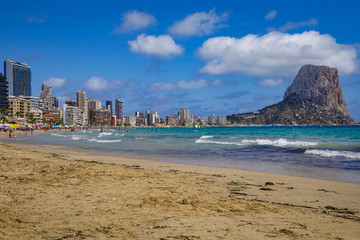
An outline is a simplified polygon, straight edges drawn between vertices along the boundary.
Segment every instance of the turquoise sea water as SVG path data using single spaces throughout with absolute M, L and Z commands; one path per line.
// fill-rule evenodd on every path
M 51 132 L 43 136 L 24 136 L 15 140 L 24 143 L 61 145 L 70 146 L 95 153 L 99 152 L 108 154 L 153 159 L 157 161 L 181 163 L 195 165 L 245 169 L 299 176 L 360 183 L 360 126 L 304 127 L 299 126 L 293 127 L 277 126 L 267 127 L 233 127 L 192 129 L 186 128 L 152 128 L 121 130 L 105 130 L 102 134 L 99 129 L 84 130 L 72 132 L 67 131 Z

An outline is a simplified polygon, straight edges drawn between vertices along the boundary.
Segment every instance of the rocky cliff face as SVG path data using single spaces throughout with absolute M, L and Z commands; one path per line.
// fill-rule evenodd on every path
M 260 125 L 282 124 L 287 125 L 292 125 L 296 124 L 303 125 L 320 125 L 343 124 L 357 124 L 349 115 L 339 82 L 337 69 L 324 66 L 304 65 L 299 71 L 292 84 L 287 89 L 284 95 L 284 100 L 279 103 L 269 106 L 253 113 L 235 114 L 227 117 L 230 122 L 249 125 L 253 124 Z
M 339 82 L 338 72 L 336 68 L 332 68 L 325 66 L 304 65 L 299 71 L 293 82 L 287 89 L 284 95 L 284 100 L 293 94 L 294 94 L 300 99 L 306 102 L 314 104 L 327 110 L 337 110 L 341 112 L 346 116 L 349 115 L 343 95 Z

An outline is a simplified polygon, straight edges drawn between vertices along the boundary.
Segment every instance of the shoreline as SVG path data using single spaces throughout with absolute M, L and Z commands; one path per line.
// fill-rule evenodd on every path
M 234 169 L 193 166 L 88 154 L 68 150 L 61 147 L 36 147 L 26 144 L 0 142 L 1 154 L 0 177 L 4 183 L 0 190 L 0 211 L 4 213 L 0 217 L 0 236 L 5 239 L 13 239 L 26 234 L 33 237 L 54 238 L 77 237 L 94 238 L 99 237 L 131 239 L 178 239 L 182 236 L 188 236 L 184 239 L 215 239 L 219 236 L 224 239 L 312 239 L 355 239 L 360 233 L 360 184 L 337 182 L 304 178 Z
M 360 178 L 355 171 L 332 168 L 312 167 L 304 165 L 294 165 L 283 163 L 279 163 L 263 164 L 258 162 L 242 161 L 237 163 L 225 162 L 221 165 L 216 159 L 209 159 L 206 161 L 196 161 L 196 158 L 184 158 L 169 156 L 164 156 L 135 153 L 128 153 L 120 150 L 118 151 L 111 150 L 107 151 L 103 149 L 99 150 L 95 148 L 83 148 L 79 146 L 55 145 L 44 143 L 41 146 L 52 147 L 56 147 L 56 149 L 63 149 L 75 152 L 84 153 L 89 153 L 101 156 L 117 157 L 131 159 L 136 159 L 150 161 L 165 164 L 181 164 L 196 167 L 208 167 L 215 168 L 234 169 L 252 171 L 267 174 L 274 174 L 321 180 L 360 184 Z M 31 145 L 36 148 L 37 144 L 25 143 L 17 143 L 16 139 L 13 141 L 7 138 L 7 133 L 0 133 L 0 139 L 6 139 L 5 142 L 13 142 L 17 144 Z M 48 130 L 47 132 L 43 130 L 33 131 L 36 136 L 57 133 L 59 130 Z M 21 135 L 26 135 L 30 136 L 30 132 L 15 132 L 21 139 Z

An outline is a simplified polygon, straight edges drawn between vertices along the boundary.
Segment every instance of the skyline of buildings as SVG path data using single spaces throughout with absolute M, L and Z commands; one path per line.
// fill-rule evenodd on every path
M 5 59 L 4 62 L 4 70 L 11 79 L 10 83 L 6 77 L 0 73 L 0 107 L 4 107 L 8 109 L 8 116 L 14 118 L 37 122 L 57 124 L 63 123 L 71 126 L 80 125 L 106 125 L 147 126 L 186 126 L 211 124 L 213 125 L 226 123 L 226 121 L 219 121 L 219 119 L 212 120 L 212 116 L 201 119 L 198 115 L 191 115 L 189 109 L 181 108 L 176 115 L 170 115 L 166 116 L 166 121 L 159 116 L 157 112 L 148 110 L 142 113 L 137 111 L 133 116 L 124 116 L 124 100 L 120 98 L 115 99 L 115 103 L 113 106 L 113 100 L 106 100 L 104 107 L 99 100 L 88 98 L 85 91 L 76 91 L 76 100 L 71 99 L 67 99 L 61 108 L 58 107 L 58 99 L 54 96 L 50 85 L 42 84 L 42 90 L 39 97 L 31 96 L 31 68 L 27 64 Z M 8 91 L 11 87 L 12 92 Z

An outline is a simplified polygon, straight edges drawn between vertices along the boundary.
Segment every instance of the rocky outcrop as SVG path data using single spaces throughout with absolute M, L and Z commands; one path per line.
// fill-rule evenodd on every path
M 284 95 L 284 100 L 294 94 L 300 99 L 306 102 L 314 104 L 319 107 L 323 108 L 327 110 L 337 110 L 341 112 L 346 116 L 349 115 L 340 85 L 339 84 L 339 78 L 337 69 L 324 66 L 304 65 L 299 71 L 293 82 L 287 89 Z
M 292 84 L 286 90 L 283 101 L 252 113 L 236 114 L 227 117 L 230 122 L 234 123 L 250 125 L 270 125 L 274 124 L 293 125 L 327 125 L 338 124 L 347 125 L 356 123 L 350 116 L 347 110 L 342 91 L 339 82 L 338 73 L 337 69 L 324 66 L 305 65 L 299 71 Z

